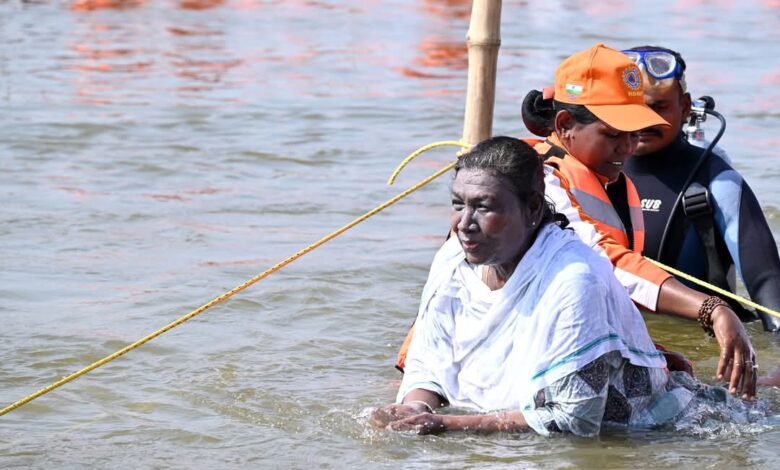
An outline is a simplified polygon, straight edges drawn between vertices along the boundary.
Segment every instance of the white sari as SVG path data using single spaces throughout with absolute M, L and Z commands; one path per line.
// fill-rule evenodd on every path
M 649 337 L 644 321 L 623 287 L 614 276 L 611 264 L 581 242 L 574 232 L 550 224 L 539 230 L 538 236 L 503 287 L 491 292 L 466 260 L 458 240 L 454 236 L 444 244 L 436 255 L 423 291 L 413 338 L 406 361 L 405 374 L 397 396 L 399 403 L 411 389 L 421 388 L 440 394 L 453 406 L 480 410 L 534 410 L 536 393 L 562 378 L 581 369 L 599 357 L 614 351 L 635 366 L 663 370 L 666 362 Z

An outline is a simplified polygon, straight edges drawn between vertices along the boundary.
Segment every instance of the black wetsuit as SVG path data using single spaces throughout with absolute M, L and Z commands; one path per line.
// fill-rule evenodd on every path
M 678 207 L 659 260 L 659 247 L 666 224 L 677 196 L 704 149 L 690 144 L 682 134 L 675 142 L 662 151 L 647 155 L 630 157 L 624 170 L 635 184 L 642 203 L 646 234 L 644 254 L 698 278 L 734 292 L 734 270 L 739 273 L 752 300 L 775 311 L 780 311 L 780 259 L 775 241 L 760 207 L 751 189 L 738 173 L 722 158 L 714 154 L 708 156 L 693 180 L 709 191 L 712 214 L 707 216 L 711 230 L 715 256 L 720 262 L 719 270 L 727 276 L 710 275 L 713 271 L 708 268 L 705 246 L 690 219 L 684 215 L 682 202 Z M 780 318 L 758 313 L 766 330 L 780 331 Z M 744 310 L 740 316 L 746 320 Z M 756 318 L 751 311 L 748 315 Z

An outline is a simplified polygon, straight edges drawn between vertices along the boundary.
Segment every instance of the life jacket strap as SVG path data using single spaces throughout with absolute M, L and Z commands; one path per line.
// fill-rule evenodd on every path
M 684 213 L 693 226 L 705 250 L 706 277 L 709 282 L 724 289 L 731 290 L 728 281 L 727 273 L 723 266 L 717 246 L 714 222 L 714 213 L 710 195 L 708 190 L 704 185 L 694 181 L 689 186 L 683 195 L 682 204 Z M 746 309 L 736 302 L 729 302 L 732 308 L 742 321 L 754 320 L 757 315 L 753 312 Z
M 546 160 L 552 157 L 564 158 L 567 153 L 564 149 L 552 143 L 548 140 L 545 140 L 545 143 L 550 147 L 542 156 L 542 160 Z

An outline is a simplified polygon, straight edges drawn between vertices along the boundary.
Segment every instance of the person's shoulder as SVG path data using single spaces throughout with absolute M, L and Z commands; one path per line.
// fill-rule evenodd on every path
M 710 179 L 725 171 L 732 171 L 740 174 L 732 165 L 731 160 L 728 154 L 723 148 L 716 145 L 706 158 L 702 165 Z M 691 152 L 694 152 L 699 159 L 709 145 L 709 141 L 702 140 L 696 141 L 688 141 L 687 145 Z
M 560 249 L 552 259 L 549 265 L 545 267 L 545 271 L 550 275 L 567 279 L 583 279 L 588 281 L 612 274 L 612 265 L 607 259 L 597 253 L 590 247 L 586 245 L 572 229 L 555 227 L 555 230 L 560 231 L 560 236 L 566 239 L 565 249 Z
M 561 171 L 558 164 L 549 160 L 543 164 L 545 189 L 547 190 L 551 187 L 567 189 L 571 186 L 565 176 Z
M 550 160 L 546 160 L 543 164 L 543 168 L 545 177 L 555 177 L 560 178 L 560 172 L 557 164 Z
M 731 165 L 731 159 L 726 150 L 716 144 L 712 150 L 712 154 L 718 157 L 722 160 L 729 165 Z M 711 142 L 705 139 L 699 140 L 692 139 L 687 142 L 692 146 L 701 149 L 703 152 L 709 146 Z
M 570 249 L 556 257 L 551 263 L 543 267 L 544 279 L 543 283 L 545 293 L 543 298 L 554 299 L 554 304 L 559 307 L 584 304 L 593 300 L 593 296 L 605 297 L 609 284 L 606 276 L 613 275 L 611 270 L 601 265 L 602 260 L 598 257 L 592 258 L 586 254 L 594 252 L 582 243 L 575 245 L 571 245 Z M 578 245 L 582 246 L 584 250 L 580 249 Z

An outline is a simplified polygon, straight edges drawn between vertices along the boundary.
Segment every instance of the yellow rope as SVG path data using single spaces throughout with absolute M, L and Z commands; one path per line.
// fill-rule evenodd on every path
M 247 281 L 154 332 L 97 361 L 78 371 L 66 376 L 59 380 L 7 406 L 0 411 L 1 416 L 45 394 L 50 392 L 95 369 L 113 360 L 118 358 L 196 316 L 208 309 L 252 285 L 353 227 L 395 203 L 434 180 L 454 167 L 456 160 L 438 171 L 347 224 Z M 426 150 L 447 145 L 456 146 L 466 146 L 458 142 L 447 141 L 434 143 L 421 148 L 412 153 L 418 155 Z
M 152 333 L 97 361 L 11 404 L 0 410 L 0 416 L 4 415 L 43 395 L 48 393 L 103 365 L 116 359 L 174 328 L 247 288 L 369 218 L 429 183 L 454 167 L 457 161 L 453 161 L 433 174 L 359 217 L 245 282 Z M 681 272 L 656 261 L 650 260 L 659 267 L 673 274 L 710 289 L 718 293 L 773 316 L 780 317 L 779 313 Z M 401 170 L 410 162 L 419 155 L 431 149 L 444 146 L 458 146 L 468 149 L 469 145 L 458 141 L 441 141 L 424 146 L 409 155 L 396 169 L 388 180 L 388 185 L 392 185 Z
M 689 275 L 683 272 L 663 264 L 649 258 L 645 258 L 654 264 L 672 274 L 711 290 L 725 297 L 727 297 L 760 311 L 776 317 L 780 318 L 780 312 L 775 311 L 737 295 Z
M 419 148 L 419 149 L 413 152 L 402 161 L 393 172 L 387 181 L 387 185 L 392 185 L 399 174 L 405 166 L 418 156 L 423 153 L 434 148 L 445 146 L 457 146 L 469 149 L 470 145 L 460 141 L 439 141 Z

